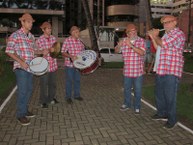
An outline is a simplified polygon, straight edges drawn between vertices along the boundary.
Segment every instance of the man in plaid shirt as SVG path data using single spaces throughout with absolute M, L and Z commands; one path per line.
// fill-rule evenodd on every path
M 165 31 L 165 33 L 161 39 L 159 36 L 159 31 L 158 29 L 154 29 L 150 31 L 149 32 L 150 37 L 151 37 L 155 47 L 161 47 L 160 52 L 159 59 L 156 72 L 157 73 L 156 80 L 156 102 L 157 112 L 153 117 L 152 115 L 152 119 L 157 120 L 167 120 L 166 125 L 165 123 L 164 128 L 170 129 L 174 127 L 177 121 L 176 116 L 176 100 L 177 92 L 179 81 L 182 75 L 184 61 L 183 58 L 183 50 L 185 43 L 185 36 L 183 32 L 177 27 L 176 28 L 177 22 L 177 18 L 171 15 L 168 15 L 161 18 L 161 23 L 163 24 Z
M 82 42 L 79 39 L 80 31 L 78 27 L 76 26 L 72 26 L 70 30 L 70 32 L 71 36 L 70 36 L 64 40 L 61 52 L 65 58 L 64 64 L 65 68 L 66 80 L 66 96 L 65 96 L 67 103 L 71 104 L 72 102 L 72 88 L 74 83 L 74 93 L 73 95 L 74 99 L 81 101 L 84 99 L 80 96 L 80 73 L 75 67 L 74 69 L 73 62 L 76 58 L 77 60 L 77 55 L 82 51 L 84 50 L 84 46 Z
M 144 70 L 143 72 L 144 61 L 145 47 L 145 43 L 144 39 L 140 38 L 137 34 L 137 27 L 133 24 L 128 24 L 126 30 L 127 37 L 125 38 L 121 41 L 118 44 L 115 48 L 115 52 L 122 52 L 122 54 L 124 62 L 124 67 L 123 71 L 124 79 L 124 93 L 125 99 L 124 97 L 124 102 L 120 109 L 121 111 L 125 111 L 131 108 L 131 94 L 132 86 L 134 89 L 135 98 L 134 109 L 136 114 L 138 114 L 140 113 L 141 103 L 141 98 L 142 84 L 143 76 Z
M 30 14 L 26 13 L 19 18 L 20 22 L 21 20 L 22 27 L 11 35 L 8 40 L 6 50 L 7 55 L 8 55 L 14 60 L 14 64 L 13 69 L 16 76 L 17 90 L 17 115 L 16 115 L 19 122 L 23 125 L 29 125 L 30 123 L 29 119 L 30 117 L 34 117 L 35 115 L 28 111 L 28 104 L 29 100 L 32 95 L 33 75 L 34 74 L 30 73 L 29 66 L 30 61 L 34 58 L 34 54 L 35 52 L 33 47 L 34 47 L 35 38 L 34 37 L 30 32 L 31 29 L 33 24 L 34 20 Z
M 41 107 L 44 108 L 48 108 L 48 103 L 54 104 L 58 103 L 58 102 L 55 97 L 56 97 L 56 72 L 58 68 L 57 61 L 57 59 L 50 56 L 50 53 L 48 53 L 42 57 L 46 58 L 49 64 L 49 65 L 47 73 L 41 76 L 40 77 L 40 99 Z M 45 22 L 39 27 L 42 29 L 43 33 L 36 42 L 37 46 L 37 50 L 43 51 L 41 50 L 46 50 L 49 52 L 53 51 L 54 48 L 52 47 L 55 42 L 56 42 L 56 38 L 52 35 L 51 34 L 51 29 L 52 31 L 51 25 L 49 22 Z

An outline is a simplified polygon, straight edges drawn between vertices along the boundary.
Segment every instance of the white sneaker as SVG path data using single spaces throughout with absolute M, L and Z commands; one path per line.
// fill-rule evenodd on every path
M 130 110 L 129 109 L 129 107 L 124 104 L 120 107 L 121 112 L 122 111 Z
M 140 114 L 140 109 L 135 109 L 135 114 Z

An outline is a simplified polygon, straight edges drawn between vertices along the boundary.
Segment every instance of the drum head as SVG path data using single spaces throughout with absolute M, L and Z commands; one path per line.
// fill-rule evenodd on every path
M 97 59 L 97 55 L 95 51 L 91 50 L 87 50 L 80 52 L 80 53 L 77 57 L 79 58 L 77 59 L 73 62 L 75 68 L 77 68 L 81 70 L 82 69 L 84 69 L 91 66 L 95 61 Z
M 45 73 L 46 73 L 48 66 L 48 62 L 45 58 L 41 57 L 37 57 L 33 59 L 30 63 L 29 67 L 31 72 L 35 74 L 36 75 L 41 75 Z

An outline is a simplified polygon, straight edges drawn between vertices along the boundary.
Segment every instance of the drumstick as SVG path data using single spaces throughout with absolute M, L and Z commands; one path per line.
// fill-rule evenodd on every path
M 42 57 L 39 63 L 38 63 L 33 64 L 33 61 L 31 66 L 33 66 L 40 65 L 42 63 L 43 59 L 43 57 Z

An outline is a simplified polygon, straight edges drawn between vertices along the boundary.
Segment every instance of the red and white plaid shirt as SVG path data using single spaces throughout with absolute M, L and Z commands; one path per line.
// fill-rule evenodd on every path
M 71 54 L 69 55 L 77 56 L 80 52 L 84 50 L 84 46 L 82 42 L 78 39 L 76 39 L 70 36 L 71 37 L 69 37 L 64 40 L 61 52 L 63 53 L 65 52 Z M 70 58 L 65 57 L 64 66 L 73 67 L 73 63 L 71 62 Z
M 56 41 L 56 38 L 55 37 L 51 35 L 47 38 L 47 37 L 44 36 L 46 35 L 43 35 L 39 37 L 36 42 L 37 46 L 37 49 L 42 50 L 47 50 L 51 48 Z M 47 60 L 49 64 L 48 72 L 54 72 L 58 69 L 57 60 L 56 58 L 52 58 L 50 55 L 50 53 L 48 53 L 48 55 L 44 57 L 46 60 L 47 58 Z
M 181 77 L 182 74 L 184 61 L 183 56 L 183 49 L 185 42 L 185 36 L 183 32 L 178 28 L 176 28 L 167 33 L 166 32 L 162 38 L 163 49 L 162 47 L 161 49 L 159 63 L 156 73 L 160 75 L 164 75 L 168 74 L 173 75 L 179 77 Z
M 23 28 L 20 29 L 16 31 L 17 32 L 12 33 L 8 40 L 8 41 L 5 53 L 6 52 L 7 53 L 15 54 L 14 53 L 18 55 L 21 59 L 24 59 L 27 64 L 30 64 L 30 62 L 34 57 L 34 49 L 35 39 L 33 35 L 29 32 L 27 36 L 26 32 L 25 34 Z M 21 68 L 20 64 L 16 61 L 14 61 L 14 64 L 13 69 L 20 68 Z M 27 69 L 28 72 L 31 72 L 29 71 L 31 70 Z
M 131 49 L 123 40 L 123 46 L 121 48 L 123 58 L 124 62 L 124 67 L 123 72 L 124 76 L 129 77 L 135 78 L 140 76 L 143 75 L 144 58 L 144 56 L 141 56 L 135 52 L 133 51 L 135 50 Z M 137 48 L 141 49 L 145 51 L 145 40 L 139 37 L 137 37 L 137 38 L 134 42 L 134 46 Z

